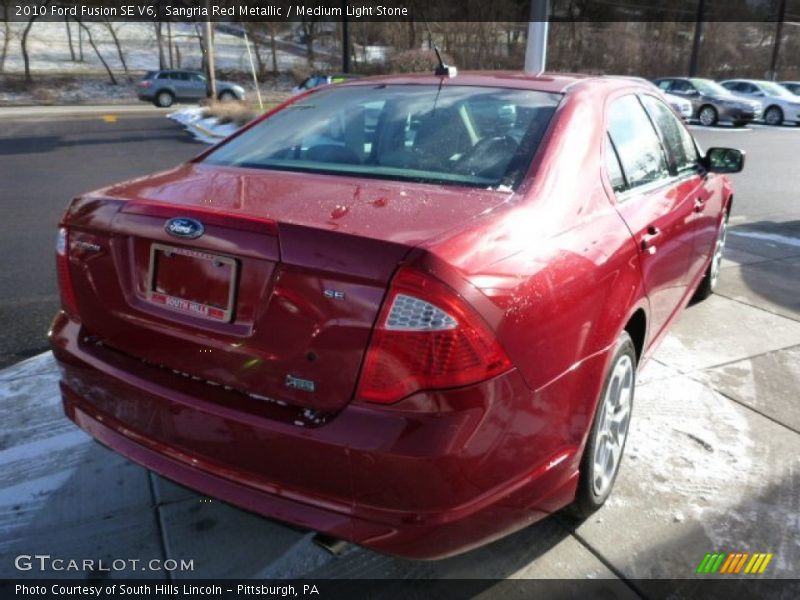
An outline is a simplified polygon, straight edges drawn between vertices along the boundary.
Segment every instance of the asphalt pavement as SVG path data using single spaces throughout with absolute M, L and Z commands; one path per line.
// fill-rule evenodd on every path
M 0 368 L 46 350 L 46 331 L 59 303 L 55 276 L 54 245 L 58 222 L 69 201 L 78 194 L 122 180 L 171 167 L 199 153 L 204 147 L 185 133 L 180 126 L 165 118 L 166 112 L 144 104 L 133 107 L 72 107 L 54 115 L 54 108 L 0 108 L 0 256 L 5 257 L 4 266 L 0 271 Z
M 800 175 L 795 165 L 800 128 L 754 126 L 747 128 L 692 129 L 704 146 L 735 146 L 748 151 L 746 171 L 734 177 L 736 190 L 728 248 L 718 292 L 707 301 L 688 307 L 641 376 L 636 395 L 629 441 L 615 490 L 605 507 L 580 524 L 558 514 L 493 544 L 451 559 L 430 563 L 393 559 L 352 545 L 335 558 L 312 544 L 310 534 L 248 513 L 170 483 L 99 446 L 62 416 L 56 383 L 59 374 L 47 353 L 0 371 L 0 545 L 0 577 L 24 577 L 9 560 L 23 553 L 43 552 L 65 558 L 79 557 L 194 560 L 192 571 L 143 572 L 130 568 L 109 575 L 159 577 L 176 580 L 186 577 L 291 577 L 412 578 L 451 577 L 623 579 L 633 597 L 647 597 L 642 580 L 674 577 L 687 591 L 705 553 L 769 553 L 774 556 L 761 577 L 784 579 L 785 598 L 800 596 L 800 404 L 800 207 L 797 203 Z M 0 270 L 0 333 L 7 362 L 42 347 L 47 323 L 56 305 L 52 268 L 52 243 L 57 219 L 69 195 L 115 180 L 174 164 L 201 149 L 166 119 L 131 117 L 111 123 L 94 117 L 62 122 L 14 122 L 0 130 L 0 172 L 4 213 L 13 219 L 0 221 L 0 252 L 12 262 L 11 272 Z M 26 576 L 65 576 L 37 572 Z

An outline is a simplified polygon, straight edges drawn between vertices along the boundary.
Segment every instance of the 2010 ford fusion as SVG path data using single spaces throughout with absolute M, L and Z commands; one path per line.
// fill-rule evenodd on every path
M 683 124 L 652 86 L 625 79 L 469 72 L 455 77 L 401 76 L 354 80 L 297 97 L 186 164 L 75 198 L 60 225 L 56 255 L 62 303 L 50 332 L 67 415 L 96 439 L 167 478 L 264 515 L 402 557 L 435 558 L 455 554 L 507 534 L 568 505 L 577 515 L 588 515 L 606 501 L 618 472 L 630 422 L 637 373 L 689 299 L 707 297 L 716 285 L 733 193 L 725 173 L 741 171 L 744 157 L 738 150 L 715 148 L 703 154 Z

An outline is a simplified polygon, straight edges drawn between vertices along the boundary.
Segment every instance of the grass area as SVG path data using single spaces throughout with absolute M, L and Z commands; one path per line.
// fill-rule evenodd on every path
M 225 101 L 227 102 L 213 101 L 209 102 L 204 111 L 204 118 L 215 117 L 222 124 L 233 123 L 240 127 L 251 121 L 281 103 L 286 98 L 272 98 L 264 100 L 263 107 L 263 111 L 257 102 L 247 101 Z

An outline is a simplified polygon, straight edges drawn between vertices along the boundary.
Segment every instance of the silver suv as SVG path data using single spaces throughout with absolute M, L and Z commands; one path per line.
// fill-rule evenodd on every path
M 720 82 L 724 87 L 739 96 L 754 99 L 760 101 L 764 107 L 763 116 L 764 122 L 770 125 L 780 125 L 786 121 L 800 124 L 800 99 L 784 87 L 771 81 L 747 79 L 736 79 Z
M 197 101 L 210 97 L 210 91 L 208 81 L 204 74 L 195 71 L 177 70 L 148 71 L 143 79 L 136 85 L 137 94 L 140 100 L 151 102 L 160 107 L 168 107 L 177 101 Z M 244 100 L 246 91 L 240 86 L 229 82 L 217 80 L 216 84 L 217 90 L 217 97 L 220 101 L 237 100 Z

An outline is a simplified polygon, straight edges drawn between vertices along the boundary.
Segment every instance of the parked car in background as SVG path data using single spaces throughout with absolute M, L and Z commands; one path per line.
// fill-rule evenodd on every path
M 172 480 L 252 511 L 399 556 L 430 559 L 459 553 L 517 530 L 570 504 L 573 514 L 587 518 L 611 493 L 626 443 L 638 372 L 691 298 L 707 298 L 716 286 L 734 190 L 725 174 L 742 170 L 742 152 L 714 147 L 702 156 L 690 132 L 653 87 L 624 79 L 516 73 L 464 73 L 452 78 L 423 75 L 386 76 L 315 89 L 245 127 L 186 164 L 76 197 L 60 222 L 56 258 L 62 304 L 49 332 L 67 416 L 102 443 Z
M 795 95 L 800 97 L 800 81 L 782 81 L 784 82 L 779 82 L 779 84 Z
M 772 81 L 747 79 L 722 80 L 721 85 L 736 95 L 753 99 L 762 103 L 763 109 L 763 121 L 770 125 L 781 125 L 785 121 L 800 124 L 800 98 L 784 87 Z
M 663 94 L 673 109 L 684 121 L 688 121 L 693 118 L 694 114 L 692 103 L 688 100 L 677 95 L 666 92 Z
M 330 84 L 342 83 L 346 81 L 358 78 L 358 76 L 347 74 L 328 75 L 324 74 L 316 74 L 307 78 L 292 90 L 293 95 L 299 94 L 314 88 Z
M 210 87 L 206 77 L 202 72 L 182 70 L 161 70 L 147 72 L 141 81 L 136 85 L 137 95 L 140 100 L 151 102 L 160 107 L 168 107 L 177 101 L 198 101 L 210 97 Z M 224 101 L 245 99 L 245 91 L 243 87 L 231 82 L 216 80 L 217 100 Z
M 679 96 L 663 91 L 654 83 L 642 77 L 628 76 L 619 76 L 622 78 L 637 82 L 649 86 L 659 91 L 676 113 L 680 116 L 682 120 L 687 121 L 693 117 L 693 108 L 691 102 Z
M 656 84 L 662 91 L 677 95 L 690 101 L 693 108 L 693 115 L 703 126 L 711 126 L 723 121 L 731 122 L 735 126 L 742 126 L 762 117 L 762 106 L 759 102 L 738 97 L 722 86 L 712 80 L 699 78 L 660 78 L 655 80 Z

